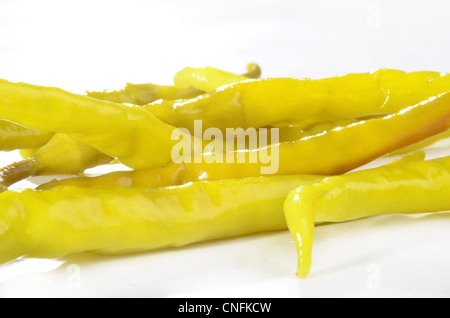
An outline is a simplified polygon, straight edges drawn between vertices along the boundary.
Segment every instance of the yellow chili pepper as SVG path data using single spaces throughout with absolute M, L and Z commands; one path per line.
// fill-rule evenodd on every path
M 26 159 L 22 161 L 14 163 L 0 170 L 0 186 L 5 189 L 14 183 L 33 175 L 77 174 L 81 173 L 86 169 L 110 162 L 112 162 L 113 158 L 92 147 L 58 132 L 48 143 L 36 152 L 36 149 L 30 149 L 21 152 Z M 108 94 L 104 96 L 97 95 L 97 98 L 108 98 L 112 101 L 116 100 L 114 96 L 119 96 L 118 101 L 124 102 L 125 98 L 129 98 L 135 102 L 144 95 L 153 92 L 150 88 L 154 84 L 142 84 L 141 86 L 129 84 L 125 90 L 112 95 Z M 233 76 L 226 78 L 223 77 L 223 71 L 210 68 L 207 72 L 203 72 L 205 82 L 210 84 L 213 82 L 217 84 L 223 85 L 225 80 L 233 81 Z M 178 92 L 175 87 L 163 86 L 156 86 L 158 90 L 153 96 L 170 98 Z M 248 64 L 248 75 L 253 76 L 258 75 L 259 66 L 252 64 Z M 37 134 L 38 132 L 33 130 L 29 130 Z M 10 124 L 14 127 L 20 127 L 16 125 Z M 39 137 L 45 133 L 39 133 Z M 17 138 L 10 140 L 15 142 Z M 27 140 L 31 138 L 28 136 Z
M 344 119 L 374 116 L 378 117 L 397 112 L 403 108 L 417 103 L 450 90 L 450 75 L 444 73 L 423 71 L 407 73 L 399 70 L 382 69 L 369 73 L 359 73 L 321 79 L 285 78 L 268 78 L 243 81 L 224 87 L 217 91 L 199 96 L 190 100 L 178 101 L 160 100 L 145 106 L 159 118 L 176 127 L 184 127 L 193 132 L 194 120 L 203 120 L 203 128 L 216 127 L 223 130 L 234 127 L 264 127 L 276 124 L 281 125 L 293 124 L 305 127 L 318 123 L 338 121 Z
M 399 112 L 382 118 L 371 119 L 335 129 L 294 141 L 282 142 L 265 147 L 252 150 L 236 151 L 228 154 L 206 153 L 199 158 L 193 158 L 191 162 L 171 163 L 161 168 L 116 172 L 93 178 L 71 178 L 42 185 L 42 188 L 50 188 L 55 186 L 71 184 L 86 187 L 110 187 L 115 185 L 128 186 L 139 186 L 154 187 L 183 184 L 189 182 L 258 176 L 262 174 L 262 168 L 267 167 L 269 163 L 261 161 L 265 153 L 270 152 L 273 160 L 272 164 L 278 164 L 278 169 L 274 173 L 281 175 L 296 174 L 332 175 L 345 173 L 359 167 L 395 150 L 418 142 L 444 131 L 450 127 L 450 93 L 446 93 L 439 96 L 410 107 L 406 108 Z M 256 159 L 254 164 L 248 159 L 252 157 Z M 231 154 L 232 162 L 226 157 Z M 244 162 L 240 163 L 241 158 L 245 158 Z
M 203 119 L 203 127 L 215 127 L 223 129 L 231 127 L 263 127 L 274 123 L 293 122 L 305 125 L 344 118 L 390 113 L 444 91 L 449 88 L 450 77 L 437 72 L 422 72 L 408 73 L 392 70 L 381 70 L 368 74 L 351 74 L 340 77 L 316 80 L 294 79 L 273 79 L 245 81 L 234 84 L 212 94 L 199 98 L 179 102 L 167 101 L 155 102 L 147 106 L 159 118 L 173 126 L 193 129 L 193 119 Z M 113 157 L 119 158 L 121 162 L 133 168 L 142 169 L 160 165 L 168 162 L 170 150 L 175 143 L 170 138 L 173 127 L 163 123 L 141 109 L 105 102 L 67 93 L 54 88 L 46 88 L 23 84 L 16 84 L 0 81 L 0 117 L 36 129 L 46 131 L 58 131 L 69 135 Z M 156 148 L 154 143 L 148 143 L 148 137 L 164 146 Z M 166 103 L 170 104 L 169 108 L 162 106 Z
M 259 78 L 261 71 L 260 67 L 254 63 L 247 64 L 247 72 L 241 76 L 214 68 L 188 68 L 176 74 L 174 78 L 175 85 L 160 85 L 149 83 L 139 84 L 127 83 L 123 89 L 112 91 L 90 91 L 86 92 L 88 96 L 117 103 L 125 103 L 137 105 L 145 105 L 160 99 L 168 100 L 189 99 L 213 90 L 220 86 L 242 80 Z M 187 69 L 192 70 L 192 74 L 187 74 Z M 200 80 L 200 76 L 202 85 L 196 85 Z
M 117 187 L 113 189 L 89 189 L 73 187 L 64 187 L 53 190 L 43 191 L 28 189 L 19 192 L 7 191 L 0 194 L 0 262 L 6 262 L 21 256 L 44 258 L 54 258 L 85 251 L 112 254 L 137 252 L 172 246 L 180 246 L 208 240 L 238 236 L 261 232 L 287 229 L 283 211 L 283 203 L 287 194 L 300 184 L 316 182 L 321 176 L 285 176 L 193 183 L 183 186 L 152 189 Z
M 338 120 L 343 118 L 364 117 L 370 115 L 383 115 L 398 111 L 402 108 L 446 91 L 450 88 L 450 77 L 446 74 L 435 72 L 418 72 L 406 73 L 401 71 L 381 69 L 371 73 L 351 74 L 338 77 L 313 80 L 309 79 L 269 79 L 246 81 L 232 85 L 220 91 L 197 98 L 177 102 L 168 100 L 152 103 L 146 107 L 168 124 L 193 130 L 194 119 L 202 119 L 204 128 L 213 127 L 224 129 L 234 127 L 263 127 L 277 123 L 289 123 L 300 124 L 304 127 L 312 124 Z M 60 107 L 64 115 L 76 113 L 79 107 Z M 24 110 L 22 117 L 32 114 L 33 110 Z M 100 115 L 93 110 L 88 116 L 92 118 Z M 72 99 L 73 103 L 87 104 L 85 101 L 78 101 Z M 6 82 L 2 81 L 2 96 Z M 42 88 L 35 87 L 34 94 Z M 18 101 L 17 95 L 12 101 Z M 36 112 L 46 113 L 41 109 Z M 63 132 L 64 127 L 57 127 Z M 19 93 L 27 93 L 25 89 Z M 52 90 L 48 88 L 46 95 Z M 58 90 L 53 89 L 52 95 Z M 98 105 L 92 109 L 99 109 Z
M 68 135 L 112 157 L 116 157 L 124 164 L 134 168 L 145 168 L 161 166 L 171 161 L 171 149 L 177 142 L 170 137 L 176 128 L 164 123 L 142 107 L 132 107 L 74 94 L 55 88 L 43 87 L 20 83 L 13 83 L 0 79 L 0 117 L 24 126 L 43 131 L 60 132 Z M 179 135 L 186 135 L 183 131 Z M 189 134 L 186 138 L 193 138 Z
M 373 88 L 379 88 L 378 96 L 383 95 L 386 99 L 386 95 L 389 99 L 383 104 L 378 106 L 378 113 L 381 110 L 388 112 L 389 108 L 388 106 L 391 101 L 396 100 L 395 107 L 400 107 L 399 100 L 406 100 L 418 98 L 426 95 L 438 90 L 442 90 L 445 86 L 448 76 L 439 73 L 427 72 L 406 73 L 398 71 L 388 70 L 382 70 L 369 74 L 352 74 L 337 78 L 318 80 L 313 81 L 309 80 L 281 79 L 271 79 L 278 84 L 274 86 L 280 88 L 280 84 L 285 80 L 293 81 L 298 83 L 302 82 L 306 85 L 299 85 L 302 86 L 312 86 L 309 84 L 313 82 L 316 84 L 311 87 L 322 88 L 331 88 L 335 90 L 341 89 L 341 95 L 336 94 L 336 100 L 332 101 L 331 106 L 335 105 L 340 101 L 348 99 L 352 100 L 352 96 L 348 95 L 349 91 L 349 85 L 353 85 L 360 88 L 357 79 L 365 79 L 363 87 L 372 87 L 372 89 L 368 93 L 375 94 Z M 92 124 L 87 127 L 86 122 L 77 129 L 67 129 L 63 123 L 54 123 L 55 118 L 51 118 L 53 121 L 52 125 L 47 125 L 47 127 L 59 128 L 61 132 L 66 133 L 111 156 L 112 157 L 117 157 L 124 163 L 133 168 L 144 169 L 154 164 L 155 156 L 149 160 L 138 158 L 143 152 L 148 154 L 150 151 L 143 150 L 141 147 L 145 147 L 149 145 L 144 145 L 145 141 L 142 141 L 142 136 L 145 132 L 150 133 L 155 133 L 155 130 L 162 134 L 160 122 L 156 125 L 151 125 L 152 120 L 149 121 L 149 124 L 153 129 L 147 127 L 145 128 L 137 127 L 139 128 L 131 128 L 130 124 L 126 124 L 128 131 L 134 130 L 135 134 L 127 134 L 126 138 L 123 138 L 124 131 L 118 127 L 116 134 L 110 134 L 117 140 L 125 140 L 127 145 L 136 144 L 136 139 L 141 141 L 137 142 L 140 146 L 135 153 L 131 154 L 131 158 L 123 158 L 128 155 L 123 153 L 125 150 L 128 154 L 132 151 L 123 149 L 118 150 L 116 146 L 124 146 L 123 143 L 114 142 L 115 146 L 111 147 L 111 143 L 107 144 L 100 139 L 106 134 L 105 130 L 111 129 L 112 119 L 105 126 Z M 19 119 L 14 114 L 13 118 L 28 125 L 31 124 L 32 126 L 36 124 L 36 118 L 32 111 Z M 205 106 L 201 103 L 199 104 L 193 103 L 199 106 L 199 108 L 191 109 L 189 110 L 191 111 L 195 110 L 195 113 L 201 113 L 201 120 L 212 123 L 206 112 L 202 112 L 201 107 Z M 341 117 L 345 113 L 345 109 L 350 107 L 341 107 L 341 110 L 330 107 L 330 113 L 341 113 Z M 360 113 L 357 114 L 355 110 L 353 110 L 356 117 L 367 116 L 372 116 L 377 114 L 368 115 L 368 109 L 362 109 Z M 214 115 L 217 117 L 212 122 L 219 118 L 222 119 L 228 117 L 229 114 L 222 114 L 217 111 Z M 72 107 L 61 107 L 60 113 L 67 117 L 67 113 Z M 318 94 L 313 91 L 308 98 L 307 94 L 305 100 L 311 99 L 314 94 Z M 406 84 L 410 85 L 415 88 L 412 94 Z M 236 93 L 235 87 L 224 89 Z M 167 155 L 168 155 L 167 151 L 169 147 L 166 147 L 166 151 L 162 151 L 165 155 L 166 160 L 168 160 Z M 88 116 L 91 117 L 95 116 L 95 111 L 90 111 Z M 82 129 L 82 135 L 77 134 L 81 127 L 86 127 L 86 129 Z M 140 122 L 146 122 L 148 118 L 140 118 Z M 402 78 L 406 83 L 401 82 L 399 83 L 394 81 L 394 79 L 398 81 Z M 163 132 L 165 140 L 168 139 L 167 129 L 165 134 Z M 140 112 L 140 116 L 148 117 L 147 114 Z M 375 109 L 371 110 L 375 111 L 377 108 L 371 100 L 371 104 Z M 128 112 L 133 107 L 128 107 L 124 112 Z M 80 102 L 75 99 L 71 98 L 73 103 Z M 81 119 L 75 116 L 73 122 Z M 385 95 L 385 90 L 389 90 L 389 94 Z M 295 113 L 302 113 L 303 109 L 301 109 Z M 327 109 L 322 104 L 320 109 Z M 86 108 L 90 108 L 95 110 L 95 107 L 83 107 Z M 104 117 L 99 111 L 98 116 Z M 122 116 L 121 121 L 123 121 L 126 116 Z M 12 110 L 17 114 L 19 110 Z M 216 105 L 213 105 L 209 108 L 215 108 Z M 190 109 L 185 109 L 184 106 L 180 108 L 184 108 L 186 112 Z M 180 115 L 174 113 L 176 118 Z M 239 123 L 239 117 L 238 120 L 233 124 Z M 157 109 L 150 107 L 152 111 Z M 340 120 L 348 120 L 349 118 L 345 118 Z M 249 95 L 251 90 L 245 94 Z M 299 105 L 301 106 L 301 100 L 299 100 Z M 262 112 L 260 113 L 265 113 L 264 107 Z M 157 154 L 161 154 L 161 151 L 158 151 Z M 357 100 L 359 98 L 353 98 L 353 100 Z M 326 98 L 321 101 L 326 102 Z M 278 120 L 275 115 L 274 120 Z M 291 134 L 292 130 L 287 134 L 287 135 Z M 366 83 L 372 83 L 372 86 L 368 84 Z M 361 96 L 366 96 L 362 94 L 358 94 Z M 103 106 L 100 108 L 108 108 Z M 173 141 L 170 145 L 174 145 Z M 31 118 L 26 117 L 31 115 Z M 326 120 L 327 116 L 323 118 Z M 148 132 L 149 129 L 153 131 Z M 162 164 L 155 164 L 156 166 Z M 261 98 L 266 96 L 262 95 Z M 284 100 L 281 97 L 280 100 Z M 1 115 L 1 109 L 0 111 L 0 117 Z M 138 130 L 142 130 L 139 133 Z M 201 101 L 200 99 L 196 101 Z M 92 127 L 93 125 L 97 127 Z M 206 128 L 207 126 L 202 126 Z
M 425 161 L 418 160 L 350 173 L 346 175 L 332 176 L 312 185 L 300 186 L 289 194 L 284 205 L 284 209 L 288 226 L 294 238 L 298 256 L 297 276 L 304 279 L 310 271 L 311 265 L 311 253 L 313 242 L 314 224 L 319 223 L 348 221 L 375 215 L 399 213 L 407 214 L 446 211 L 450 209 L 450 157 Z
M 141 251 L 172 246 L 181 246 L 201 241 L 245 235 L 263 231 L 286 230 L 287 226 L 283 211 L 283 204 L 288 193 L 299 186 L 323 181 L 324 176 L 304 175 L 290 175 L 288 176 L 273 176 L 200 182 L 174 187 L 164 187 L 155 189 L 118 187 L 104 190 L 73 187 L 62 187 L 53 190 L 43 191 L 29 189 L 18 192 L 8 191 L 0 194 L 0 263 L 7 262 L 21 256 L 53 258 L 86 251 L 115 254 Z M 424 158 L 422 152 L 393 161 L 390 165 L 396 165 Z
M 30 176 L 41 175 L 48 175 L 61 174 L 65 175 L 78 174 L 86 169 L 111 162 L 114 159 L 104 154 L 96 149 L 77 141 L 72 138 L 62 134 L 55 134 L 53 138 L 45 145 L 37 150 L 28 158 L 0 169 L 0 185 L 6 188 L 15 183 Z
M 86 96 L 117 103 L 125 103 L 137 105 L 145 105 L 159 99 L 188 99 L 196 97 L 205 93 L 193 87 L 182 89 L 172 85 L 140 84 L 127 83 L 125 87 L 121 90 L 115 91 L 101 91 L 103 92 L 88 91 Z M 7 151 L 19 149 L 26 149 L 39 147 L 44 145 L 53 136 L 52 132 L 40 131 L 23 127 L 7 121 L 0 120 L 0 150 Z M 249 69 L 247 76 L 257 76 L 259 67 L 256 64 L 250 63 L 247 68 Z M 218 78 L 223 71 L 218 70 L 215 72 L 209 72 L 208 76 L 212 78 Z
M 78 175 L 83 173 L 86 169 L 91 168 L 108 163 L 117 163 L 119 162 L 96 149 L 74 139 L 64 134 L 56 133 L 48 143 L 39 148 L 22 150 L 20 153 L 26 159 L 11 164 L 0 169 L 0 189 L 6 190 L 7 188 L 15 183 L 31 176 L 46 175 Z M 330 130 L 340 126 L 336 123 L 325 123 L 313 126 L 306 129 L 296 126 L 283 127 L 279 128 L 279 141 L 292 141 L 310 136 Z M 163 173 L 164 177 L 159 178 L 159 186 L 171 185 L 178 184 L 177 178 L 178 174 L 184 168 L 181 166 L 172 166 L 179 171 L 165 169 Z M 342 125 L 346 124 L 355 123 L 355 120 L 347 120 L 341 122 Z M 271 142 L 271 130 L 268 130 L 267 140 Z M 147 179 L 146 184 L 152 184 L 157 181 L 152 182 Z M 104 177 L 104 180 L 113 176 L 110 175 Z M 153 176 L 149 175 L 145 178 L 150 178 Z M 96 178 L 90 181 L 96 182 Z

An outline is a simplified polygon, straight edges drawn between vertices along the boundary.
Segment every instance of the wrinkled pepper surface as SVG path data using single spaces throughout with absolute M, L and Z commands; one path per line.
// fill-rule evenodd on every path
M 251 177 L 263 174 L 261 169 L 269 164 L 261 160 L 267 152 L 279 154 L 272 158 L 279 166 L 275 173 L 280 175 L 297 174 L 332 175 L 342 174 L 357 168 L 393 151 L 426 139 L 450 128 L 450 93 L 446 93 L 382 118 L 375 118 L 341 127 L 312 136 L 289 142 L 282 142 L 253 150 L 236 151 L 231 153 L 232 163 L 227 163 L 226 154 L 203 154 L 197 163 L 194 157 L 190 162 L 170 163 L 163 167 L 153 169 L 115 172 L 92 178 L 72 178 L 43 185 L 41 189 L 62 185 L 73 185 L 91 187 L 110 187 L 115 185 L 128 186 L 141 186 L 154 187 L 183 184 L 187 182 Z M 249 159 L 252 153 L 257 160 L 253 164 Z M 239 162 L 239 156 L 247 156 L 243 163 Z M 217 158 L 221 159 L 223 163 L 217 162 Z
M 425 161 L 418 160 L 354 172 L 344 175 L 330 177 L 310 185 L 300 186 L 289 194 L 285 202 L 284 207 L 287 223 L 296 244 L 298 258 L 297 273 L 298 278 L 304 278 L 309 274 L 311 267 L 311 254 L 313 242 L 314 225 L 318 223 L 347 221 L 376 215 L 400 213 L 407 214 L 439 212 L 450 210 L 450 157 Z
M 295 123 L 310 124 L 336 119 L 391 113 L 447 90 L 450 79 L 449 75 L 433 72 L 422 72 L 408 73 L 392 70 L 380 70 L 372 73 L 360 74 L 351 74 L 339 77 L 315 80 L 299 79 L 275 79 L 253 80 L 236 83 L 209 95 L 180 102 L 163 101 L 152 103 L 146 106 L 161 120 L 137 107 L 131 107 L 71 94 L 55 88 L 48 88 L 0 81 L 0 117 L 31 128 L 46 131 L 58 131 L 74 137 L 112 157 L 116 157 L 127 166 L 137 169 L 143 169 L 162 165 L 170 161 L 170 150 L 175 143 L 170 137 L 175 127 L 193 128 L 193 119 L 201 119 L 206 127 L 226 128 L 231 127 L 262 127 L 273 123 L 291 121 Z M 166 102 L 170 104 L 169 108 L 161 106 Z M 159 141 L 148 143 L 149 139 Z
M 64 187 L 53 190 L 43 191 L 28 189 L 19 192 L 9 191 L 0 194 L 0 263 L 10 261 L 20 256 L 43 258 L 56 258 L 85 251 L 110 254 L 137 252 L 172 246 L 181 246 L 201 241 L 245 235 L 265 231 L 270 231 L 287 229 L 283 211 L 283 203 L 287 194 L 297 186 L 318 181 L 322 176 L 285 176 L 192 183 L 184 186 L 153 189 L 118 187 L 111 189 L 91 189 L 72 187 Z
M 287 176 L 273 176 L 200 182 L 176 187 L 164 187 L 156 189 L 116 187 L 112 189 L 86 189 L 74 187 L 62 187 L 54 190 L 40 191 L 29 189 L 21 191 L 8 191 L 0 194 L 0 263 L 8 262 L 22 256 L 29 257 L 55 258 L 86 251 L 109 254 L 129 253 L 173 246 L 180 246 L 203 241 L 244 235 L 265 231 L 283 230 L 287 229 L 283 208 L 286 197 L 292 190 L 302 185 L 317 183 L 325 178 L 324 176 L 304 175 L 291 175 Z M 395 165 L 423 159 L 424 153 L 418 153 L 399 159 L 387 165 Z

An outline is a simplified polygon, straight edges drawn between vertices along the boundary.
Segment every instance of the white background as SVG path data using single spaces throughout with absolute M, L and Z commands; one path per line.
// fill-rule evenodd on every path
M 367 72 L 382 67 L 409 71 L 426 70 L 450 72 L 448 1 L 286 1 L 236 1 L 174 1 L 112 0 L 42 1 L 0 0 L 0 78 L 62 88 L 75 93 L 97 90 L 122 88 L 126 82 L 170 84 L 175 73 L 187 66 L 212 66 L 239 73 L 244 72 L 247 62 L 256 62 L 262 67 L 263 77 L 305 77 L 318 78 L 353 72 Z M 294 275 L 296 262 L 295 249 L 289 233 L 280 232 L 201 244 L 185 248 L 120 257 L 80 256 L 59 260 L 27 260 L 0 267 L 0 297 L 177 297 L 181 296 L 204 297 L 450 297 L 450 220 L 446 214 L 416 218 L 396 215 L 318 227 L 316 231 L 312 270 L 308 280 L 300 281 Z M 6 164 L 19 158 L 16 153 L 0 153 L 0 163 Z M 18 187 L 34 185 L 23 181 Z

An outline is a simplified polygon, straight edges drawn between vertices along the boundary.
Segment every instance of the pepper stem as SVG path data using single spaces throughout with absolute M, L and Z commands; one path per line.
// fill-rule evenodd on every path
M 32 158 L 29 158 L 9 165 L 1 169 L 0 170 L 0 192 L 6 191 L 8 187 L 17 182 L 26 178 L 34 175 L 40 168 L 36 161 Z
M 261 74 L 261 69 L 258 64 L 252 62 L 247 64 L 247 72 L 241 75 L 252 79 L 256 79 L 260 78 Z

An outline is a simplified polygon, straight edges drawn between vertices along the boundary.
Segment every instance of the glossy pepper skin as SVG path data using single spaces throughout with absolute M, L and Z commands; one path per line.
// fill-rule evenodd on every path
M 116 172 L 93 178 L 72 178 L 43 185 L 43 189 L 63 184 L 70 184 L 89 187 L 110 187 L 115 185 L 130 186 L 144 186 L 153 187 L 183 184 L 187 182 L 251 177 L 261 175 L 261 168 L 268 165 L 260 160 L 251 164 L 248 159 L 244 163 L 239 163 L 237 156 L 245 153 L 248 158 L 250 153 L 255 152 L 257 158 L 262 158 L 261 153 L 268 151 L 278 153 L 279 167 L 275 174 L 282 175 L 296 174 L 335 175 L 345 173 L 357 168 L 393 151 L 410 145 L 435 135 L 450 128 L 450 93 L 446 93 L 439 96 L 406 108 L 397 113 L 381 118 L 375 118 L 326 131 L 317 135 L 307 137 L 294 141 L 272 144 L 266 148 L 261 148 L 230 153 L 234 157 L 234 163 L 226 163 L 226 158 L 222 159 L 223 163 L 213 162 L 214 156 L 223 156 L 215 154 L 204 154 L 200 163 L 191 162 L 171 163 L 163 167 L 147 170 Z
M 6 189 L 15 183 L 31 176 L 48 175 L 82 175 L 86 169 L 109 163 L 116 162 L 113 158 L 103 153 L 96 149 L 63 134 L 56 133 L 46 144 L 37 149 L 27 149 L 20 152 L 25 159 L 11 164 L 0 169 L 0 188 Z M 324 123 L 305 129 L 296 126 L 279 128 L 279 141 L 291 141 L 315 135 L 340 126 L 338 123 Z M 177 178 L 178 172 L 185 168 L 181 166 L 173 166 L 172 169 L 164 169 L 163 176 L 158 176 L 160 181 L 159 186 L 179 184 Z M 342 125 L 348 125 L 357 121 L 351 120 L 347 120 L 340 123 Z M 148 179 L 147 181 L 136 183 L 157 184 Z M 150 174 L 145 178 L 153 178 Z M 267 139 L 271 139 L 270 133 Z M 90 180 L 95 183 L 96 179 Z M 173 169 L 179 169 L 175 172 Z
M 317 183 L 299 187 L 291 192 L 286 199 L 284 207 L 287 223 L 296 244 L 298 258 L 297 273 L 298 278 L 305 278 L 309 274 L 311 266 L 311 253 L 313 242 L 314 224 L 325 222 L 338 222 L 354 220 L 375 215 L 401 213 L 405 214 L 424 213 L 446 211 L 450 209 L 450 157 L 424 161 L 418 160 L 350 173 L 345 175 L 328 177 Z
M 74 94 L 56 88 L 44 87 L 20 83 L 13 83 L 0 79 L 0 117 L 24 126 L 43 131 L 61 132 L 74 138 L 112 157 L 118 158 L 122 163 L 132 168 L 140 169 L 161 166 L 171 161 L 171 151 L 176 142 L 170 137 L 176 128 L 163 122 L 141 107 L 123 105 Z M 180 135 L 186 135 L 182 131 Z
M 411 100 L 422 100 L 448 89 L 449 76 L 433 72 L 406 73 L 392 70 L 380 70 L 372 73 L 362 74 L 351 74 L 340 77 L 317 80 L 289 79 L 272 79 L 247 81 L 234 84 L 205 97 L 177 102 L 166 102 L 171 105 L 169 111 L 159 103 L 152 103 L 146 107 L 164 122 L 140 108 L 126 106 L 76 95 L 57 89 L 0 81 L 0 118 L 4 118 L 25 126 L 44 131 L 58 131 L 74 137 L 112 157 L 116 157 L 123 163 L 131 168 L 142 169 L 163 165 L 170 161 L 170 151 L 175 143 L 170 137 L 175 128 L 171 126 L 192 128 L 194 118 L 202 119 L 205 127 L 225 128 L 230 127 L 260 127 L 270 124 L 290 121 L 303 124 L 329 120 L 333 121 L 338 118 L 390 113 L 412 104 Z M 159 140 L 155 144 L 148 140 Z
M 158 85 L 150 83 L 138 84 L 127 83 L 123 89 L 115 91 L 100 91 L 102 92 L 90 91 L 86 92 L 87 96 L 102 100 L 118 103 L 123 103 L 143 106 L 156 100 L 161 99 L 173 100 L 193 98 L 206 93 L 192 86 L 186 88 L 182 88 L 172 85 Z M 7 151 L 19 149 L 32 150 L 42 146 L 52 138 L 55 133 L 26 128 L 7 121 L 0 120 L 0 150 Z M 204 84 L 208 84 L 212 91 L 215 87 L 210 83 L 214 82 L 218 85 L 222 85 L 232 83 L 237 77 L 245 79 L 250 78 L 258 78 L 262 72 L 256 63 L 249 63 L 247 66 L 247 72 L 242 76 L 233 74 L 213 68 L 204 69 L 200 68 L 196 69 L 197 75 L 202 75 L 202 80 Z M 223 73 L 228 74 L 229 78 L 224 78 Z M 231 82 L 223 82 L 228 79 Z M 195 84 L 191 82 L 187 84 Z
M 424 71 L 407 73 L 399 70 L 380 69 L 370 73 L 357 73 L 320 79 L 292 78 L 267 78 L 243 81 L 226 86 L 216 91 L 186 101 L 174 101 L 160 100 L 145 106 L 162 120 L 176 127 L 184 127 L 192 131 L 194 120 L 201 119 L 204 127 L 216 127 L 223 130 L 233 127 L 264 127 L 276 124 L 281 125 L 293 124 L 305 127 L 318 123 L 338 121 L 344 119 L 374 116 L 380 117 L 397 112 L 403 108 L 417 103 L 450 90 L 450 74 Z
M 0 264 L 22 256 L 51 258 L 86 251 L 115 254 L 141 251 L 172 246 L 181 246 L 201 241 L 249 234 L 263 231 L 286 230 L 287 226 L 283 212 L 283 205 L 288 193 L 299 186 L 316 183 L 324 179 L 324 176 L 304 175 L 291 175 L 287 176 L 272 176 L 191 183 L 187 185 L 154 189 L 117 187 L 105 190 L 64 187 L 47 191 L 40 191 L 28 189 L 20 192 L 8 191 L 0 194 Z M 421 160 L 425 156 L 422 152 L 397 160 L 389 165 Z
M 255 178 L 192 183 L 184 186 L 153 189 L 118 187 L 111 189 L 91 189 L 72 187 L 62 187 L 53 190 L 43 191 L 28 189 L 20 192 L 8 191 L 0 194 L 0 263 L 6 262 L 21 256 L 44 258 L 55 258 L 86 251 L 111 254 L 137 252 L 173 246 L 180 246 L 208 240 L 238 236 L 261 232 L 287 229 L 283 211 L 283 203 L 287 194 L 298 185 L 315 182 L 323 177 L 309 175 Z

